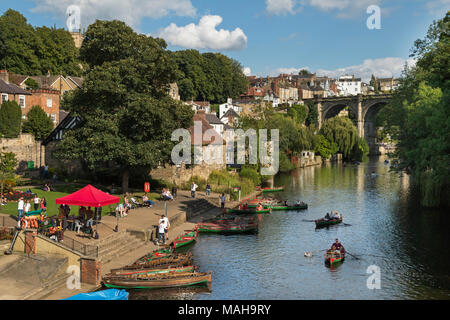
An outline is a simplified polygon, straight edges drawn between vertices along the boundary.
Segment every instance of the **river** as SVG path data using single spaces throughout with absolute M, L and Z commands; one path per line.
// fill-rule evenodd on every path
M 252 235 L 200 235 L 197 243 L 190 248 L 194 255 L 194 261 L 201 271 L 213 271 L 211 290 L 205 293 L 186 290 L 131 293 L 131 299 L 251 299 L 284 299 L 288 300 L 309 299 L 450 299 L 450 258 L 449 254 L 450 236 L 448 229 L 450 218 L 445 210 L 426 210 L 417 205 L 409 192 L 409 176 L 389 172 L 389 164 L 384 163 L 385 157 L 376 157 L 357 165 L 330 164 L 318 167 L 309 167 L 275 177 L 275 186 L 285 185 L 285 191 L 276 195 L 279 199 L 301 200 L 308 203 L 310 209 L 303 211 L 275 212 L 262 217 L 258 234 Z M 340 239 L 349 254 L 341 265 L 331 269 L 324 266 L 323 249 L 329 248 L 336 238 Z M 322 217 L 332 209 L 343 214 L 345 224 L 317 230 L 311 220 Z M 303 255 L 308 251 L 315 251 L 309 259 Z M 378 284 L 379 288 L 369 289 L 368 284 Z

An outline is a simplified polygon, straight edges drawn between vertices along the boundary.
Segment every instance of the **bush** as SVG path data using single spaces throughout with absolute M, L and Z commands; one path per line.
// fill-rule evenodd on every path
M 241 169 L 240 174 L 239 172 L 240 177 L 247 178 L 251 180 L 255 186 L 257 186 L 261 184 L 261 177 L 259 173 L 254 169 L 246 167 L 245 167 Z
M 54 127 L 53 121 L 49 118 L 43 109 L 38 105 L 32 107 L 30 111 L 27 114 L 27 119 L 23 125 L 23 132 L 33 134 L 36 140 L 42 140 L 46 138 L 52 131 Z
M 5 193 L 8 192 L 13 192 L 16 185 L 15 181 L 10 179 L 7 179 L 3 181 L 3 190 Z

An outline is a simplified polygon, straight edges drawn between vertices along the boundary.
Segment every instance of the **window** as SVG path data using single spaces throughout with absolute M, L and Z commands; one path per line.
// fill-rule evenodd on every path
M 23 95 L 19 95 L 19 105 L 21 108 L 25 108 L 26 107 L 25 100 L 25 96 Z
M 51 119 L 55 124 L 56 122 L 56 114 L 51 114 Z
M 8 101 L 8 94 L 2 94 L 1 97 L 1 101 L 2 103 L 6 101 Z
M 47 98 L 47 107 L 51 108 L 52 106 L 52 99 L 51 98 Z

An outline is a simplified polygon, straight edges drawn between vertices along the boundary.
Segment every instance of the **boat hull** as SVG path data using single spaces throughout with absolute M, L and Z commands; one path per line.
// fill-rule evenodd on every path
M 316 227 L 317 228 L 321 228 L 325 227 L 342 223 L 342 219 L 327 220 L 321 219 L 315 221 Z
M 308 209 L 308 205 L 303 205 L 299 206 L 273 206 L 271 207 L 273 211 L 286 211 L 303 210 Z

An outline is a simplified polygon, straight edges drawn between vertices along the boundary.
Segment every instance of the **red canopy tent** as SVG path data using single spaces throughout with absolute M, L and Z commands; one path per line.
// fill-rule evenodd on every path
M 87 186 L 79 190 L 74 193 L 61 198 L 56 199 L 56 204 L 72 205 L 77 206 L 97 207 L 101 207 L 113 204 L 119 203 L 120 199 L 118 197 L 110 195 L 97 189 L 91 185 L 87 185 Z

